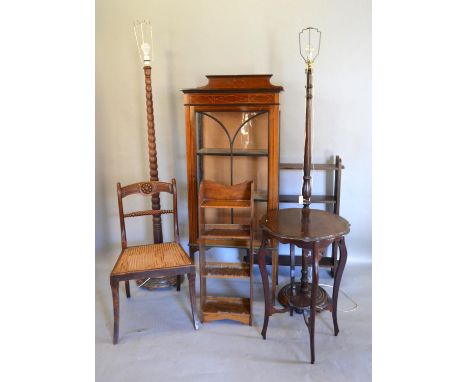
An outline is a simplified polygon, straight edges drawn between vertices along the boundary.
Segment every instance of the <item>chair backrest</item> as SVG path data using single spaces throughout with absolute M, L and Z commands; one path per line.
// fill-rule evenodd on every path
M 172 179 L 171 183 L 155 181 L 146 181 L 132 184 L 122 187 L 120 183 L 117 183 L 117 191 L 121 233 L 121 240 L 123 249 L 127 248 L 127 243 L 125 223 L 125 218 L 151 215 L 154 216 L 160 216 L 164 214 L 173 214 L 173 220 L 174 240 L 179 243 L 178 213 L 177 215 L 177 195 L 176 180 Z M 122 199 L 129 195 L 138 194 L 144 196 L 152 196 L 162 192 L 166 192 L 173 195 L 173 209 L 169 210 L 154 209 L 130 212 L 131 213 L 124 213 Z

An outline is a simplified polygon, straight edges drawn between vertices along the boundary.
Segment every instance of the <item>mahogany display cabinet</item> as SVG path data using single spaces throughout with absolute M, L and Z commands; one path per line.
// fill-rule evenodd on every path
M 270 84 L 271 75 L 208 75 L 208 84 L 200 87 L 182 90 L 184 94 L 187 162 L 189 234 L 190 257 L 193 257 L 198 248 L 198 191 L 201 180 L 209 180 L 227 185 L 233 185 L 252 180 L 254 184 L 254 248 L 260 248 L 259 228 L 259 219 L 269 210 L 278 209 L 279 151 L 279 95 L 284 88 Z M 248 218 L 247 212 L 225 209 L 211 211 L 206 217 L 208 223 L 210 219 L 218 222 L 223 221 L 227 224 L 245 224 Z M 235 238 L 222 240 L 207 240 L 206 247 L 249 248 L 249 241 Z

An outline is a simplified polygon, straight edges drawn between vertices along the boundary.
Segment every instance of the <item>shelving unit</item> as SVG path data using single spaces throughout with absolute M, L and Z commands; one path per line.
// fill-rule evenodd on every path
M 272 74 L 260 75 L 223 75 L 207 76 L 208 83 L 203 86 L 183 90 L 184 98 L 187 153 L 187 171 L 189 238 L 190 257 L 194 257 L 199 248 L 198 210 L 199 212 L 197 193 L 202 180 L 210 180 L 227 185 L 232 185 L 251 180 L 254 182 L 254 248 L 260 248 L 260 237 L 255 233 L 258 229 L 258 221 L 269 210 L 278 209 L 279 124 L 280 92 L 284 89 L 270 82 Z M 243 249 L 250 249 L 250 240 L 237 236 L 221 239 L 211 237 L 205 239 L 205 247 L 218 246 Z M 219 207 L 219 220 L 225 223 L 241 223 L 243 210 L 223 213 Z M 271 249 L 276 251 L 276 245 L 272 242 Z
M 235 240 L 244 240 L 249 243 L 249 254 L 253 254 L 253 241 L 254 189 L 253 180 L 232 186 L 227 186 L 210 181 L 201 181 L 198 198 L 199 215 L 199 260 L 201 315 L 202 322 L 207 322 L 226 319 L 238 321 L 244 324 L 252 325 L 253 282 L 252 278 L 253 256 L 248 256 L 250 262 L 206 262 L 206 243 L 210 240 L 210 247 L 224 247 L 226 243 Z M 250 284 L 250 298 L 240 297 L 208 296 L 207 292 L 207 279 L 229 279 L 248 280 Z M 223 209 L 231 211 L 231 223 L 208 223 L 205 214 L 211 209 L 218 210 Z M 246 210 L 249 224 L 238 224 L 233 222 L 233 210 Z

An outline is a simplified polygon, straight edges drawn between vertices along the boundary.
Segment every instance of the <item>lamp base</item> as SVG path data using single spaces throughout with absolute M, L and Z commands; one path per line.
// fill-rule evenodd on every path
M 305 292 L 300 292 L 301 286 L 301 282 L 295 282 L 295 294 L 292 299 L 290 294 L 291 290 L 291 284 L 288 284 L 281 288 L 278 294 L 278 299 L 279 303 L 285 307 L 289 306 L 295 308 L 296 313 L 303 313 L 304 310 L 310 310 L 310 305 L 312 284 L 308 282 L 308 286 Z M 330 298 L 327 293 L 322 287 L 318 287 L 317 293 L 316 304 L 316 310 L 321 311 L 327 308 L 330 302 Z
M 136 280 L 136 284 L 140 287 L 149 290 L 161 289 L 166 288 L 173 287 L 177 285 L 177 276 L 164 276 L 162 277 L 153 278 L 145 279 L 140 279 Z M 181 278 L 181 284 L 183 283 L 184 277 Z

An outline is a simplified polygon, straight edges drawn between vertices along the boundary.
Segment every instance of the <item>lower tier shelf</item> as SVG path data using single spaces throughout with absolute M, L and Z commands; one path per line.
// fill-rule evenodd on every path
M 241 248 L 250 249 L 250 239 L 205 239 L 205 247 L 212 247 L 235 248 Z M 258 249 L 260 247 L 261 243 L 259 239 L 254 239 L 253 244 L 254 249 Z M 198 246 L 199 246 L 198 242 L 193 243 L 191 242 L 189 246 L 198 250 Z M 268 246 L 267 248 L 270 250 L 277 247 Z
M 329 268 L 334 267 L 333 261 L 333 257 L 322 257 L 319 263 L 320 267 L 325 268 Z M 279 254 L 279 258 L 278 263 L 281 266 L 290 266 L 290 254 Z M 295 261 L 296 267 L 300 267 L 302 259 L 300 255 L 295 255 Z M 271 254 L 266 254 L 265 259 L 266 265 L 272 265 L 272 261 Z M 257 253 L 255 253 L 254 264 L 258 264 L 258 258 Z
M 219 278 L 242 279 L 250 279 L 250 266 L 248 263 L 244 263 L 236 262 L 238 263 L 226 262 L 207 262 L 205 265 L 205 273 L 202 277 L 211 278 Z
M 202 322 L 208 322 L 227 319 L 237 321 L 247 325 L 251 324 L 250 305 L 250 298 L 226 297 L 219 297 L 207 296 L 205 303 L 202 307 Z
M 310 307 L 312 284 L 308 283 L 305 293 L 300 293 L 301 286 L 301 282 L 295 282 L 295 286 L 296 290 L 295 295 L 291 297 L 291 284 L 288 284 L 281 288 L 278 294 L 278 300 L 280 304 L 286 307 L 289 306 L 301 310 L 310 310 Z M 323 288 L 319 286 L 317 291 L 316 302 L 316 311 L 320 312 L 324 310 L 332 310 L 332 299 Z

